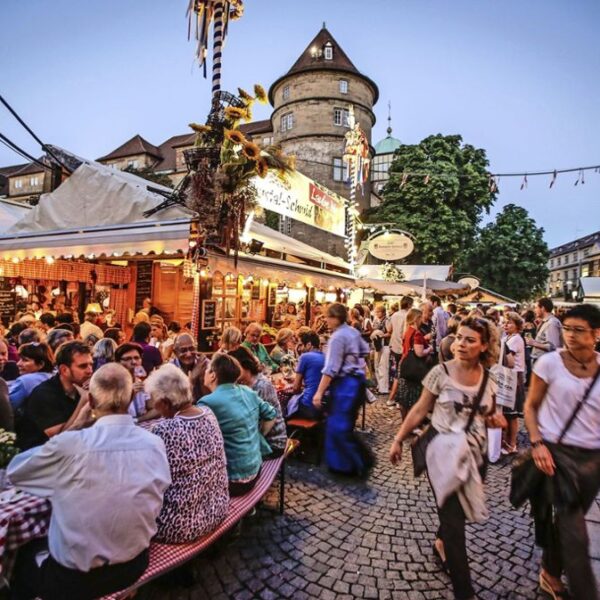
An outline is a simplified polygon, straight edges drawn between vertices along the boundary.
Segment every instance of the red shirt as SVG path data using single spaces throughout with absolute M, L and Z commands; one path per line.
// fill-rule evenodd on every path
M 413 326 L 409 326 L 406 330 L 404 335 L 403 342 L 403 356 L 406 356 L 409 352 L 411 347 L 414 347 L 414 345 L 421 345 L 427 348 L 428 344 L 423 335 L 420 331 L 415 329 Z

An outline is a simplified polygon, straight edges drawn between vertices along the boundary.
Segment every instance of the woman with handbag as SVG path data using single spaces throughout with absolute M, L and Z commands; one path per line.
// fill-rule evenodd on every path
M 423 391 L 418 401 L 406 417 L 391 446 L 389 456 L 393 465 L 398 464 L 402 456 L 402 444 L 428 413 L 432 410 L 432 426 L 416 441 L 429 440 L 430 444 L 449 435 L 461 433 L 465 436 L 469 461 L 473 461 L 475 473 L 474 479 L 468 490 L 459 488 L 448 495 L 437 509 L 440 523 L 433 550 L 445 570 L 450 576 L 455 598 L 461 600 L 474 598 L 467 555 L 465 537 L 466 507 L 470 498 L 465 496 L 465 492 L 476 495 L 483 502 L 482 476 L 486 466 L 486 427 L 501 426 L 504 419 L 496 410 L 495 399 L 496 385 L 486 368 L 496 363 L 498 348 L 497 330 L 494 324 L 482 318 L 466 318 L 459 326 L 454 344 L 455 358 L 432 368 L 423 381 Z M 434 466 L 427 460 L 428 472 Z
M 389 346 L 391 335 L 391 327 L 390 320 L 387 316 L 385 306 L 381 304 L 377 304 L 374 309 L 375 319 L 371 337 L 374 349 L 374 368 L 377 384 L 377 394 L 387 394 L 389 390 L 390 350 Z
M 589 541 L 586 527 L 585 516 L 600 490 L 600 384 L 597 380 L 600 373 L 600 356 L 595 350 L 596 339 L 600 333 L 600 309 L 590 304 L 583 304 L 570 309 L 565 316 L 562 329 L 566 348 L 542 356 L 535 363 L 525 409 L 525 422 L 531 442 L 531 454 L 536 467 L 545 475 L 542 482 L 542 492 L 530 497 L 536 528 L 536 540 L 543 548 L 540 588 L 554 599 L 568 597 L 561 581 L 562 571 L 566 573 L 572 597 L 578 600 L 598 600 L 598 591 L 588 552 Z
M 403 418 L 405 418 L 410 409 L 415 405 L 421 394 L 422 388 L 421 382 L 427 371 L 426 359 L 433 352 L 433 348 L 425 339 L 420 329 L 422 314 L 421 310 L 412 308 L 408 311 L 406 317 L 406 327 L 403 339 L 402 359 L 398 371 L 398 381 L 397 402 Z

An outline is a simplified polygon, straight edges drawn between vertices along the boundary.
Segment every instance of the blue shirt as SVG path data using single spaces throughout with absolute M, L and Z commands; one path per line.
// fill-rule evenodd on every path
M 369 354 L 369 348 L 359 332 L 346 324 L 343 324 L 335 330 L 328 343 L 325 364 L 321 374 L 334 378 L 365 371 L 365 362 L 363 358 Z
M 261 436 L 258 423 L 262 420 L 273 420 L 277 414 L 276 409 L 260 398 L 256 392 L 245 386 L 234 384 L 223 384 L 218 386 L 214 392 L 203 397 L 197 402 L 198 406 L 206 406 L 212 410 L 216 417 L 223 436 L 227 463 L 228 476 L 230 481 L 246 479 L 258 474 L 262 463 L 261 446 Z
M 304 388 L 300 401 L 301 404 L 312 407 L 312 400 L 318 388 L 325 363 L 325 355 L 320 351 L 312 350 L 301 355 L 299 361 L 296 372 L 303 376 Z
M 38 385 L 42 383 L 51 377 L 53 373 L 41 372 L 35 372 L 19 376 L 16 380 L 8 382 L 9 392 L 9 400 L 14 410 L 20 408 L 24 401 Z

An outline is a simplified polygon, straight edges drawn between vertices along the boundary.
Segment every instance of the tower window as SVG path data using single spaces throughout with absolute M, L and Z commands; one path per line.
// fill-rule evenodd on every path
M 349 110 L 341 108 L 334 108 L 334 125 L 338 126 L 349 127 Z
M 287 86 L 284 86 L 282 92 L 282 96 L 283 100 L 288 100 L 290 96 L 290 89 L 289 85 L 285 85 Z
M 339 82 L 339 89 L 340 93 L 345 94 L 349 93 L 348 92 L 348 81 L 344 79 L 341 79 Z
M 333 180 L 339 182 L 347 181 L 349 179 L 349 175 L 348 164 L 344 162 L 342 158 L 338 157 L 333 157 Z
M 20 189 L 23 187 L 23 183 L 22 179 L 16 179 L 15 182 L 14 186 L 16 189 Z
M 291 112 L 285 114 L 281 116 L 280 123 L 280 132 L 283 133 L 287 131 L 292 129 L 294 124 L 293 113 Z
M 327 42 L 324 47 L 324 56 L 325 60 L 333 60 L 333 47 L 331 43 L 332 42 Z
M 36 176 L 34 176 L 30 178 L 30 186 L 32 186 L 33 187 L 38 185 L 39 183 L 38 177 Z

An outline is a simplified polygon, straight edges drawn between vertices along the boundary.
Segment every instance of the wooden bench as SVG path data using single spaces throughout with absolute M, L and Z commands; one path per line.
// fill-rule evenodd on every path
M 321 463 L 322 446 L 322 422 L 316 419 L 302 418 L 296 418 L 292 417 L 286 421 L 286 425 L 289 438 L 293 439 L 295 435 L 301 436 L 300 441 L 304 456 L 307 455 L 306 449 L 314 449 L 314 461 L 306 461 L 318 465 Z M 307 444 L 305 440 L 310 437 L 313 444 Z
M 102 600 L 118 600 L 124 598 L 143 585 L 182 565 L 210 546 L 244 517 L 264 496 L 279 473 L 279 513 L 283 515 L 285 495 L 285 460 L 299 445 L 300 441 L 289 439 L 284 455 L 277 458 L 264 461 L 259 478 L 254 488 L 243 496 L 230 498 L 229 510 L 225 519 L 213 532 L 193 542 L 181 544 L 164 544 L 156 542 L 151 542 L 149 566 L 139 580 L 126 589 L 103 598 Z

